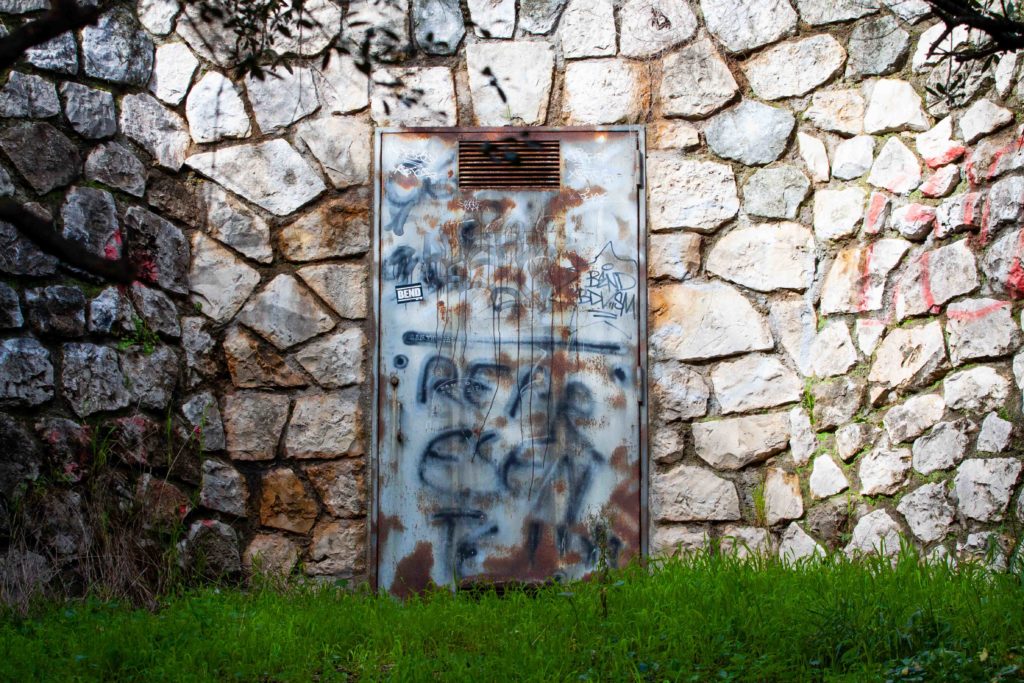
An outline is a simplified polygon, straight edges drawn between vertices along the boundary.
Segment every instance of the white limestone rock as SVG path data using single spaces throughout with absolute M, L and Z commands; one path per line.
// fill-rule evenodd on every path
M 575 125 L 631 123 L 640 119 L 646 108 L 649 92 L 644 70 L 637 64 L 622 59 L 609 58 L 570 62 L 565 66 L 563 110 L 569 122 Z
M 887 190 L 895 194 L 908 194 L 920 185 L 922 177 L 920 164 L 917 158 L 896 136 L 890 138 L 882 148 L 878 155 L 867 179 L 868 183 Z
M 139 144 L 152 155 L 159 165 L 173 171 L 178 171 L 184 163 L 190 140 L 187 126 L 183 118 L 173 111 L 165 107 L 153 97 L 145 94 L 130 94 L 121 99 L 120 129 L 126 136 Z
M 884 510 L 879 509 L 872 512 L 862 517 L 855 526 L 850 543 L 844 549 L 845 554 L 850 558 L 871 554 L 880 554 L 887 557 L 892 557 L 899 553 L 901 545 L 901 532 L 898 523 Z
M 924 197 L 935 198 L 947 197 L 956 187 L 959 183 L 961 179 L 960 169 L 954 164 L 950 164 L 940 168 L 923 182 L 919 189 Z
M 172 106 L 176 106 L 184 100 L 199 62 L 187 45 L 180 42 L 171 42 L 160 46 L 156 51 L 155 64 L 149 85 L 149 90 L 161 101 Z
M 692 150 L 700 146 L 701 137 L 699 129 L 692 123 L 676 119 L 667 119 L 654 122 L 653 126 L 649 126 L 647 143 L 650 149 L 663 149 Z
M 848 462 L 873 441 L 877 434 L 878 430 L 867 423 L 850 423 L 838 429 L 835 436 L 837 453 L 844 462 Z
M 358 390 L 354 388 L 343 391 L 300 396 L 296 400 L 285 436 L 285 450 L 287 457 L 300 459 L 335 458 L 341 455 L 358 455 L 362 453 L 362 446 L 360 442 L 360 411 L 358 403 Z
M 774 454 L 786 449 L 789 439 L 789 418 L 786 412 L 764 414 L 693 423 L 692 430 L 696 453 L 703 460 L 716 469 L 737 470 L 756 462 L 761 462 Z
M 703 117 L 716 112 L 731 101 L 738 91 L 738 86 L 729 69 L 710 40 L 704 36 L 664 58 L 660 93 L 662 112 L 663 116 L 679 116 L 689 118 Z
M 739 499 L 735 484 L 703 468 L 681 465 L 671 470 L 655 474 L 652 483 L 652 514 L 660 521 L 686 522 L 691 521 L 727 521 L 740 519 Z
M 897 492 L 906 482 L 911 469 L 912 454 L 909 448 L 893 448 L 877 447 L 859 460 L 858 476 L 861 482 L 860 495 L 891 495 Z
M 216 142 L 226 138 L 245 138 L 251 134 L 251 125 L 241 97 L 232 82 L 216 71 L 208 71 L 194 86 L 189 93 L 186 103 L 186 116 L 189 123 L 192 139 L 198 143 Z
M 274 49 L 277 54 L 295 54 L 303 56 L 312 56 L 320 53 L 342 32 L 342 9 L 332 0 L 304 0 L 300 12 L 293 9 L 292 20 L 283 23 L 289 35 L 279 30 L 274 34 Z M 357 10 L 358 3 L 352 3 L 352 11 Z
M 791 454 L 794 464 L 798 466 L 806 465 L 817 448 L 818 444 L 817 439 L 808 415 L 800 406 L 791 409 L 789 413 L 790 427 L 790 444 Z
M 906 81 L 894 79 L 880 79 L 873 86 L 865 115 L 864 124 L 865 132 L 875 134 L 904 130 L 924 131 L 928 129 L 930 124 L 922 108 L 922 100 L 911 84 Z
M 739 203 L 733 171 L 728 165 L 687 159 L 685 155 L 674 151 L 651 151 L 647 158 L 647 170 L 651 229 L 655 231 L 677 228 L 688 228 L 705 233 L 713 231 L 736 215 L 739 209 Z
M 613 3 L 609 0 L 570 0 L 562 16 L 559 30 L 562 52 L 566 59 L 607 56 L 616 54 L 616 29 Z
M 969 441 L 968 432 L 970 426 L 964 419 L 951 422 L 942 422 L 935 425 L 929 433 L 915 440 L 912 447 L 912 463 L 914 470 L 923 475 L 927 475 L 939 470 L 947 470 L 955 466 L 964 458 Z
M 304 267 L 298 271 L 299 276 L 325 301 L 343 318 L 362 319 L 368 315 L 367 302 L 368 298 L 367 281 L 364 268 L 361 264 L 349 262 L 336 264 L 320 264 Z
M 853 20 L 876 12 L 880 6 L 878 0 L 796 0 L 796 4 L 799 10 L 801 19 L 812 26 L 816 26 Z
M 894 406 L 888 410 L 883 419 L 884 426 L 891 442 L 896 444 L 916 438 L 938 422 L 944 414 L 946 406 L 944 399 L 937 394 L 926 394 L 912 397 L 902 404 Z
M 727 525 L 721 528 L 720 545 L 720 550 L 723 554 L 741 559 L 757 556 L 765 556 L 772 551 L 771 537 L 768 530 L 760 527 L 756 527 L 733 525 Z
M 988 224 L 990 229 L 1000 227 L 1004 225 L 1014 225 L 1020 221 L 1024 212 L 1024 177 L 1015 176 L 1001 179 L 992 185 L 988 195 L 989 206 L 988 213 Z
M 998 453 L 1007 449 L 1013 429 L 1013 423 L 1003 419 L 993 412 L 988 414 L 983 421 L 977 441 L 977 448 L 978 452 Z
M 260 280 L 259 273 L 244 263 L 219 244 L 200 232 L 194 232 L 191 241 L 192 261 L 189 273 L 189 285 L 193 294 L 192 301 L 201 307 L 201 311 L 218 323 L 227 323 L 245 302 Z
M 269 243 L 270 229 L 267 223 L 260 216 L 215 184 L 204 182 L 198 192 L 205 205 L 205 228 L 209 234 L 224 244 L 252 259 L 264 263 L 271 263 L 273 259 L 273 252 Z
M 1010 382 L 990 366 L 977 366 L 969 369 L 949 374 L 944 380 L 944 397 L 950 409 L 976 412 L 985 412 L 998 409 L 1004 406 L 1009 395 Z
M 68 75 L 78 74 L 79 64 L 77 47 L 74 32 L 68 31 L 25 51 L 24 56 L 28 63 L 40 69 Z
M 909 266 L 899 279 L 894 300 L 897 320 L 902 320 L 910 316 L 930 313 L 954 297 L 971 292 L 978 286 L 977 269 L 974 255 L 966 241 L 962 240 L 955 243 L 922 253 L 912 260 Z
M 707 413 L 710 390 L 700 373 L 693 368 L 674 360 L 656 362 L 651 365 L 651 391 L 659 406 L 662 419 L 667 422 L 678 420 L 688 420 L 705 416 Z
M 318 64 L 314 72 L 317 89 L 323 112 L 329 114 L 346 114 L 363 109 L 369 105 L 369 76 L 360 70 L 356 60 L 348 55 L 331 54 L 326 66 Z
M 316 81 L 313 69 L 292 64 L 265 69 L 260 75 L 248 74 L 245 79 L 246 90 L 258 125 L 263 133 L 270 133 L 284 128 L 316 111 L 320 106 L 316 88 Z
M 488 38 L 511 38 L 515 27 L 516 13 L 516 0 L 468 0 L 468 7 L 475 34 L 479 37 Z
M 918 241 L 925 239 L 931 233 L 935 223 L 936 212 L 934 208 L 927 205 L 913 203 L 891 211 L 891 226 L 907 239 Z
M 619 12 L 620 34 L 619 44 L 621 54 L 626 57 L 639 58 L 649 57 L 671 48 L 692 38 L 697 28 L 697 19 L 688 4 L 666 0 L 626 0 Z
M 975 229 L 981 221 L 982 194 L 977 192 L 965 192 L 949 198 L 940 204 L 936 211 L 936 223 L 935 236 L 940 239 L 944 239 L 954 234 L 965 232 Z
M 970 144 L 984 136 L 994 132 L 1014 121 L 1013 113 L 1009 110 L 994 103 L 987 99 L 981 99 L 976 102 L 961 115 L 959 121 L 960 132 L 966 144 Z
M 776 0 L 700 0 L 700 6 L 708 29 L 731 53 L 743 53 L 777 41 L 796 32 L 798 16 L 788 2 L 780 2 Z
M 1012 304 L 1008 301 L 983 298 L 962 300 L 949 305 L 947 309 L 947 324 L 946 329 L 949 336 L 949 354 L 954 365 L 960 365 L 971 360 L 1009 355 L 1019 347 L 1022 340 L 1019 328 L 1012 316 Z
M 745 62 L 742 67 L 755 94 L 762 99 L 772 100 L 804 95 L 831 79 L 840 72 L 846 61 L 846 51 L 832 35 L 823 34 L 781 44 L 767 49 Z
M 811 559 L 823 558 L 827 555 L 823 547 L 802 529 L 798 523 L 792 522 L 781 537 L 778 550 L 780 558 L 784 564 L 791 565 Z
M 803 515 L 803 503 L 799 476 L 794 473 L 790 473 L 778 468 L 771 468 L 767 471 L 764 487 L 764 493 L 766 520 L 769 525 L 774 525 L 782 521 L 798 519 Z
M 982 531 L 968 534 L 966 539 L 957 543 L 956 551 L 962 560 L 978 563 L 993 572 L 1005 572 L 1007 568 L 1007 539 L 996 532 L 990 531 Z M 952 561 L 955 566 L 955 558 Z
M 916 23 L 931 14 L 931 5 L 925 0 L 881 0 L 883 4 L 898 17 L 903 20 L 910 23 Z
M 846 136 L 859 135 L 864 132 L 865 100 L 858 89 L 840 89 L 838 90 L 826 90 L 815 92 L 812 96 L 810 104 L 803 114 L 803 118 L 821 130 L 839 133 Z
M 479 125 L 496 126 L 519 124 L 530 125 L 545 123 L 554 65 L 554 57 L 551 45 L 544 41 L 516 41 L 493 43 L 477 43 L 466 46 L 466 56 L 475 117 Z M 493 78 L 505 96 L 504 101 L 492 83 Z M 490 68 L 491 76 L 484 75 L 485 68 Z
M 651 352 L 655 359 L 704 360 L 745 352 L 768 350 L 775 344 L 766 321 L 736 289 L 728 285 L 708 282 L 688 282 L 659 288 L 651 292 L 651 307 L 653 315 L 653 330 L 650 338 Z
M 712 385 L 723 414 L 752 411 L 798 401 L 802 398 L 803 385 L 799 378 L 775 357 L 757 354 L 748 354 L 737 360 L 719 364 L 711 373 Z
M 887 334 L 877 349 L 868 380 L 892 389 L 905 389 L 930 383 L 940 371 L 948 366 L 941 323 L 933 321 L 927 324 L 893 329 Z
M 746 165 L 765 165 L 779 158 L 785 150 L 796 121 L 788 110 L 771 106 L 752 100 L 744 99 L 737 105 L 718 114 L 707 123 L 705 133 L 707 144 L 715 154 L 722 158 L 741 162 Z
M 722 278 L 755 290 L 764 292 L 785 289 L 803 290 L 811 285 L 815 268 L 815 246 L 812 232 L 798 224 L 786 222 L 734 229 L 720 238 L 708 255 L 706 269 Z
M 137 16 L 143 27 L 151 33 L 162 36 L 170 33 L 174 28 L 176 18 L 180 10 L 180 6 L 177 0 L 138 0 L 137 7 Z
M 855 187 L 849 187 L 842 190 L 822 189 L 815 192 L 813 207 L 813 223 L 815 235 L 822 241 L 837 240 L 854 235 L 864 215 L 866 196 L 862 189 Z
M 970 29 L 963 25 L 954 26 L 952 30 L 947 32 L 944 24 L 940 22 L 931 26 L 921 34 L 911 61 L 913 72 L 919 73 L 945 60 L 945 56 L 960 45 L 968 41 L 970 37 Z
M 810 188 L 810 183 L 805 175 L 795 167 L 788 164 L 774 167 L 759 169 L 747 179 L 743 187 L 743 207 L 748 215 L 769 218 L 795 220 L 801 204 L 807 196 Z
M 885 322 L 875 319 L 858 319 L 855 323 L 855 330 L 858 347 L 863 355 L 870 358 L 886 330 Z
M 936 482 L 921 486 L 905 496 L 897 507 L 897 511 L 903 516 L 914 535 L 924 543 L 930 543 L 943 539 L 948 533 L 955 520 L 953 506 L 948 502 L 944 483 Z
M 465 34 L 465 23 L 458 0 L 414 0 L 412 7 L 413 34 L 417 46 L 426 53 L 436 55 L 448 55 L 456 53 Z
M 333 186 L 339 188 L 368 183 L 372 161 L 372 129 L 364 120 L 355 117 L 325 116 L 308 119 L 300 123 L 296 130 L 297 138 L 303 142 L 318 161 Z
M 954 478 L 954 491 L 960 513 L 967 518 L 983 522 L 997 522 L 1002 520 L 1008 506 L 1010 497 L 1022 467 L 1021 462 L 1015 458 L 1000 458 L 978 459 L 966 459 L 960 466 Z
M 911 246 L 907 241 L 899 239 L 881 239 L 864 246 L 856 246 L 840 250 L 830 266 L 822 287 L 819 305 L 822 314 L 853 313 L 880 310 L 886 283 L 889 274 L 900 262 Z
M 97 22 L 84 27 L 81 32 L 82 67 L 85 75 L 113 83 L 144 87 L 150 78 L 153 63 L 154 47 L 152 40 L 139 26 L 133 11 L 127 7 L 117 6 L 101 14 Z
M 824 143 L 819 139 L 798 131 L 797 137 L 799 154 L 805 165 L 812 181 L 817 183 L 828 182 L 830 177 L 830 165 Z
M 984 255 L 982 263 L 982 268 L 988 280 L 988 286 L 998 293 L 1005 293 L 1016 298 L 1024 294 L 1024 230 L 1011 230 L 1002 235 L 991 244 Z
M 452 74 L 447 66 L 400 69 L 394 68 L 374 70 L 371 86 L 371 117 L 378 126 L 453 126 L 457 120 L 457 109 Z
M 390 0 L 386 3 L 375 0 L 350 0 L 343 22 L 341 32 L 342 37 L 347 39 L 349 54 L 363 54 L 364 49 L 372 62 L 398 62 L 408 57 L 412 50 L 412 45 L 409 33 L 409 0 Z
M 286 140 L 276 139 L 264 143 L 239 145 L 190 156 L 187 160 L 187 165 L 226 188 L 276 215 L 283 216 L 290 214 L 311 201 L 325 191 L 326 186 L 319 176 Z
M 809 486 L 812 497 L 816 499 L 823 499 L 837 494 L 849 488 L 849 481 L 842 470 L 829 455 L 820 455 L 814 459 L 813 467 L 809 479 Z
M 874 158 L 874 137 L 866 135 L 859 135 L 838 144 L 833 154 L 832 169 L 833 176 L 839 179 L 848 180 L 858 178 L 871 169 Z
M 772 301 L 770 312 L 771 325 L 777 332 L 782 346 L 793 360 L 801 375 L 807 376 L 812 374 L 811 356 L 812 346 L 817 335 L 817 317 L 814 307 L 805 297 L 791 296 Z
M 868 203 L 867 212 L 862 227 L 862 233 L 869 236 L 878 235 L 885 228 L 890 216 L 892 205 L 891 199 L 887 194 L 876 191 L 872 191 Z
M 858 78 L 887 75 L 897 70 L 909 50 L 910 37 L 895 18 L 888 16 L 881 16 L 865 20 L 857 24 L 851 33 L 847 48 L 849 55 L 846 72 L 846 76 Z
M 927 165 L 932 168 L 940 167 L 955 161 L 964 154 L 965 148 L 962 144 L 952 138 L 952 117 L 946 117 L 929 130 L 918 135 L 916 139 L 916 145 L 919 153 Z
M 676 463 L 683 457 L 684 443 L 678 424 L 662 424 L 653 429 L 649 440 L 650 456 L 654 462 L 665 465 L 671 465 Z
M 280 349 L 285 349 L 329 330 L 335 325 L 327 312 L 308 291 L 301 287 L 293 276 L 282 274 L 276 277 L 258 294 L 245 305 L 238 317 L 238 321 L 251 328 Z
M 650 276 L 654 278 L 665 277 L 679 281 L 689 280 L 699 275 L 701 266 L 701 235 L 690 232 L 674 232 L 670 233 L 654 233 L 649 236 L 648 257 L 648 267 Z
M 685 526 L 658 524 L 653 531 L 653 536 L 651 540 L 651 554 L 657 557 L 681 557 L 704 550 L 709 543 L 709 538 L 707 530 L 701 527 L 693 528 Z
M 61 113 L 56 87 L 48 80 L 36 75 L 13 71 L 9 75 L 6 83 L 0 91 L 0 116 L 7 118 L 49 118 Z

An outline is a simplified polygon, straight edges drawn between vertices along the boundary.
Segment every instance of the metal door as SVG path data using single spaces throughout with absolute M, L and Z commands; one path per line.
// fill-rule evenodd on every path
M 646 550 L 645 358 L 646 296 L 643 217 L 642 128 L 620 127 L 605 129 L 442 129 L 384 130 L 377 132 L 376 267 L 375 297 L 377 306 L 375 460 L 372 552 L 376 560 L 376 586 L 402 595 L 428 585 L 582 578 L 603 563 L 619 567 Z

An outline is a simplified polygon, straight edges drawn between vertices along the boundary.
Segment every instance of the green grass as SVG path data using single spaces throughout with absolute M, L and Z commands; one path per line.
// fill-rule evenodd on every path
M 685 563 L 672 562 L 651 573 L 635 566 L 604 581 L 546 587 L 534 593 L 435 594 L 405 602 L 335 587 L 278 589 L 203 589 L 170 598 L 155 612 L 92 600 L 37 606 L 27 618 L 9 614 L 0 619 L 0 680 L 194 681 L 431 680 L 480 681 L 725 681 L 957 681 L 1022 680 L 1017 666 L 1024 654 L 1024 593 L 1016 576 L 987 574 L 975 568 L 924 567 L 911 557 L 893 568 L 881 561 L 858 565 L 835 559 L 790 570 L 771 560 L 742 561 L 702 555 Z M 602 591 L 607 597 L 607 617 L 601 607 Z

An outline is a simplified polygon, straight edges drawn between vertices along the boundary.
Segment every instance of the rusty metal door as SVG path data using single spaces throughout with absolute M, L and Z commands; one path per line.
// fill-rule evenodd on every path
M 643 218 L 643 131 L 635 126 L 604 129 L 459 129 L 380 130 L 377 135 L 376 300 L 377 305 L 375 456 L 372 550 L 378 586 L 402 595 L 429 585 L 581 578 L 604 562 L 617 567 L 646 551 L 645 362 L 646 293 Z

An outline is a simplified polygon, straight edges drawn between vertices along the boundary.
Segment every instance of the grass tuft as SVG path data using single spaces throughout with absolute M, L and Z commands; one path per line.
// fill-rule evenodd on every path
M 787 568 L 776 559 L 702 555 L 660 563 L 653 571 L 636 566 L 586 582 L 524 591 L 452 593 L 441 590 L 403 602 L 357 589 L 308 585 L 282 590 L 280 582 L 255 582 L 249 591 L 209 588 L 167 598 L 155 612 L 97 600 L 37 606 L 29 616 L 5 615 L 0 622 L 0 680 L 293 681 L 461 680 L 470 681 L 710 681 L 982 681 L 1020 680 L 1024 646 L 1024 594 L 1016 576 L 988 574 L 976 566 L 925 565 L 910 553 L 894 564 L 873 558 L 856 564 L 837 557 Z

